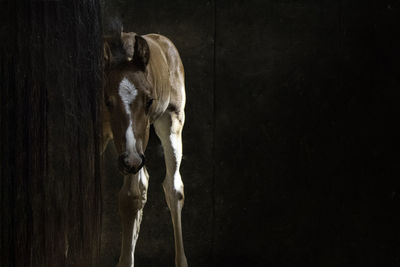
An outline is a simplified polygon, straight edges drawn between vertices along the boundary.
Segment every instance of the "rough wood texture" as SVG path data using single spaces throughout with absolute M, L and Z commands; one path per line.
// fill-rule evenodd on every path
M 94 266 L 99 255 L 101 223 L 101 202 L 99 141 L 100 123 L 98 106 L 101 94 L 101 34 L 99 6 L 96 1 L 0 1 L 1 14 L 0 87 L 1 114 L 0 119 L 0 150 L 1 178 L 0 199 L 1 210 L 0 227 L 0 256 L 1 266 Z

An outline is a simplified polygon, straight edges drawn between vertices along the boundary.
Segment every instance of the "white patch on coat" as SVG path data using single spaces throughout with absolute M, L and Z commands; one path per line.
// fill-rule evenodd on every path
M 124 78 L 120 83 L 118 92 L 124 105 L 126 111 L 129 115 L 131 114 L 129 106 L 135 99 L 137 95 L 137 90 L 133 84 L 126 78 Z
M 136 150 L 136 140 L 133 131 L 132 125 L 132 121 L 130 121 L 130 123 L 128 127 L 125 135 L 126 141 L 126 151 L 127 149 L 129 159 L 132 161 L 135 156 L 138 157 L 140 157 L 139 156 Z
M 132 122 L 130 106 L 133 102 L 135 99 L 137 95 L 137 90 L 133 84 L 126 78 L 124 78 L 120 83 L 118 92 L 125 109 L 126 112 L 129 117 L 130 120 L 129 125 L 126 131 L 125 138 L 126 136 L 126 150 L 128 154 L 131 161 L 135 155 L 137 158 L 138 154 L 136 150 L 136 140 L 134 135 Z

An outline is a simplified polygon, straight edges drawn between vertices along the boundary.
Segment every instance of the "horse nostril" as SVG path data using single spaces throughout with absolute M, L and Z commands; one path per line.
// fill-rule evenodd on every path
M 141 166 L 142 165 L 146 164 L 145 163 L 145 158 L 144 154 L 140 154 L 140 156 L 142 160 Z
M 128 158 L 126 153 L 123 153 L 119 156 L 119 160 L 120 164 L 125 165 L 123 166 L 127 166 L 129 165 L 128 162 Z

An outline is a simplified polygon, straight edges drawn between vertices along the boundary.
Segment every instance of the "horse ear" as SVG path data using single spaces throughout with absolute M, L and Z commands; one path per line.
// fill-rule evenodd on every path
M 127 33 L 123 32 L 122 31 L 120 40 L 121 38 L 122 45 L 125 51 L 125 53 L 126 59 L 130 60 L 133 58 L 134 50 L 135 39 L 136 33 L 132 32 Z
M 103 44 L 103 65 L 105 69 L 109 68 L 111 64 L 112 56 L 110 47 L 106 41 L 104 41 Z
M 133 55 L 132 62 L 144 71 L 149 61 L 150 55 L 150 50 L 147 42 L 142 36 L 136 35 L 135 36 L 134 53 Z

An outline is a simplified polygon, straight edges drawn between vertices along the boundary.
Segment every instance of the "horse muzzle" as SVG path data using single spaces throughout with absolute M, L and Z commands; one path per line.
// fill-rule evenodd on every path
M 141 159 L 141 163 L 137 166 L 131 166 L 127 161 L 127 153 L 124 153 L 120 155 L 118 159 L 118 166 L 121 173 L 125 175 L 131 174 L 135 174 L 140 171 L 140 170 L 145 164 L 145 156 L 142 154 L 140 154 Z

